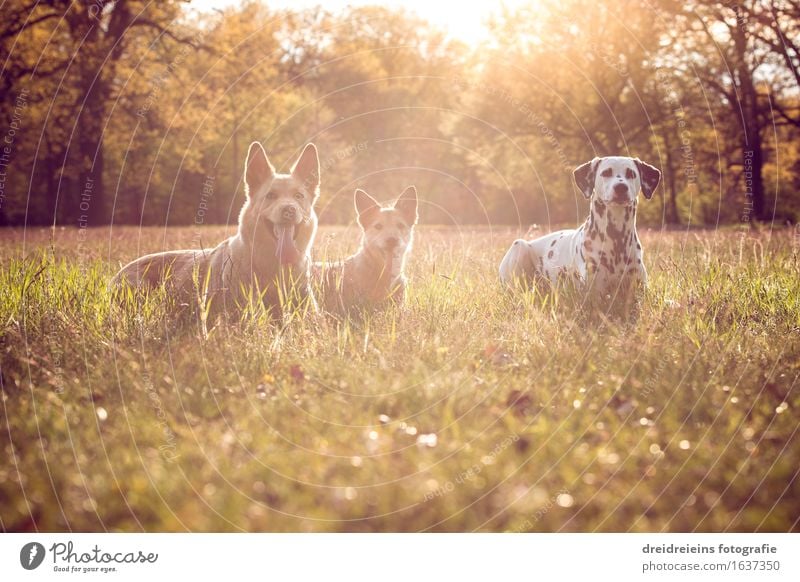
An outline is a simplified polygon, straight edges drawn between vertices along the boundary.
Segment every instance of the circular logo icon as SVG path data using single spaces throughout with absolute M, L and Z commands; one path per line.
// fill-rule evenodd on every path
M 33 570 L 40 566 L 45 557 L 45 549 L 43 545 L 37 542 L 30 542 L 23 546 L 20 552 L 20 562 L 23 568 L 27 570 Z

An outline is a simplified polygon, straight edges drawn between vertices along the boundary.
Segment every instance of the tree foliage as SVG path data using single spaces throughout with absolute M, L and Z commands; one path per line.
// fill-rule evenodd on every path
M 487 40 L 469 46 L 411 13 L 377 6 L 353 7 L 334 13 L 320 8 L 301 11 L 274 10 L 258 2 L 201 14 L 179 1 L 97 0 L 90 2 L 9 0 L 4 3 L 0 32 L 3 138 L 0 224 L 195 224 L 234 222 L 242 199 L 243 154 L 251 140 L 263 141 L 273 161 L 284 168 L 309 140 L 320 146 L 323 168 L 322 219 L 331 222 L 352 221 L 352 191 L 359 186 L 386 200 L 412 182 L 421 191 L 423 220 L 430 223 L 493 223 L 572 222 L 585 213 L 585 203 L 571 185 L 571 168 L 596 155 L 622 154 L 646 158 L 665 172 L 661 201 L 643 205 L 641 218 L 652 223 L 706 224 L 797 219 L 800 215 L 800 160 L 796 143 L 800 126 L 800 49 L 797 42 L 800 3 L 790 0 L 678 1 L 543 0 L 495 15 Z

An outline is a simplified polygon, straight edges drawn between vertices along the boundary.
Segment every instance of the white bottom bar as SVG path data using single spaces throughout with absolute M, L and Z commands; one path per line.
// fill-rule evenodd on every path
M 800 537 L 792 534 L 41 534 L 0 534 L 0 575 L 4 580 L 99 579 L 120 581 L 195 576 L 199 579 L 332 580 L 362 581 L 497 580 L 551 580 L 557 577 L 569 580 L 704 580 L 758 580 L 771 581 L 800 580 Z M 34 564 L 41 561 L 37 568 L 28 571 L 22 563 Z M 32 551 L 32 542 L 42 544 Z

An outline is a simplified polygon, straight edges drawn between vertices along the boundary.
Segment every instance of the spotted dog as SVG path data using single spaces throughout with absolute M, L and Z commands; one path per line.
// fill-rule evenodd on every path
M 403 302 L 407 282 L 404 272 L 405 263 L 413 242 L 414 228 L 418 220 L 418 198 L 415 186 L 408 186 L 393 205 L 383 206 L 363 190 L 356 190 L 354 198 L 358 222 L 362 230 L 361 245 L 356 253 L 340 262 L 318 262 L 314 264 L 313 275 L 318 284 L 320 297 L 325 310 L 331 313 L 342 313 L 354 308 L 376 308 L 390 301 Z
M 561 230 L 530 241 L 519 239 L 514 242 L 505 255 L 500 266 L 500 277 L 505 284 L 512 286 L 519 283 L 554 285 L 565 278 L 573 280 L 596 297 L 611 299 L 619 295 L 632 296 L 627 292 L 647 286 L 647 274 L 643 260 L 643 249 L 635 225 L 638 194 L 640 190 L 647 199 L 651 198 L 659 183 L 661 174 L 658 169 L 636 158 L 620 157 L 596 158 L 576 168 L 573 174 L 576 185 L 590 202 L 590 211 L 587 220 L 576 230 Z
M 117 288 L 128 285 L 140 291 L 162 285 L 184 307 L 202 302 L 214 314 L 239 311 L 250 299 L 257 298 L 270 310 L 286 307 L 287 300 L 317 309 L 309 284 L 310 251 L 319 222 L 313 207 L 319 195 L 320 171 L 317 149 L 312 143 L 307 145 L 288 174 L 277 173 L 259 142 L 252 142 L 244 170 L 245 193 L 246 199 L 240 213 L 237 233 L 212 249 L 180 250 L 157 253 L 141 257 L 124 266 L 112 280 L 112 287 Z

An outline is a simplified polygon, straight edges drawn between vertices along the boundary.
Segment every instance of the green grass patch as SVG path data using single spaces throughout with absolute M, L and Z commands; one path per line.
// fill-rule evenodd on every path
M 797 531 L 800 506 L 797 380 L 800 373 L 800 263 L 789 231 L 747 235 L 733 232 L 643 233 L 650 283 L 636 323 L 590 316 L 574 297 L 509 294 L 500 287 L 496 267 L 514 233 L 421 229 L 409 265 L 410 285 L 405 306 L 339 322 L 298 316 L 281 326 L 257 314 L 240 324 L 172 326 L 165 294 L 112 297 L 107 283 L 121 262 L 163 246 L 163 232 L 115 229 L 113 237 L 92 231 L 78 253 L 74 231 L 30 234 L 23 253 L 18 231 L 5 233 L 0 280 L 0 339 L 3 427 L 0 433 L 0 527 L 5 530 L 232 531 Z M 325 231 L 320 235 L 319 256 L 338 257 L 353 249 L 355 240 Z M 183 247 L 196 233 L 187 228 L 168 232 L 169 246 Z M 212 240 L 221 229 L 209 229 L 202 239 Z

